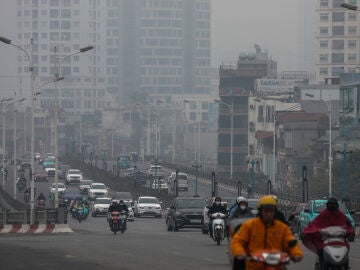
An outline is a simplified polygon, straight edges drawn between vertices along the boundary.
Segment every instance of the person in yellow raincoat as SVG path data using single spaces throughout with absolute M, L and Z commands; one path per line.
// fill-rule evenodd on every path
M 239 260 L 244 260 L 246 256 L 251 254 L 251 253 L 263 250 L 270 250 L 268 249 L 283 251 L 287 252 L 294 261 L 297 262 L 301 261 L 303 257 L 303 253 L 298 242 L 294 247 L 289 247 L 289 243 L 295 239 L 289 227 L 280 221 L 275 219 L 276 201 L 272 196 L 264 196 L 259 199 L 258 204 L 259 213 L 258 217 L 252 219 L 245 222 L 235 234 L 231 240 L 230 247 L 233 256 Z M 262 263 L 247 260 L 245 264 L 246 266 L 245 270 L 259 270 L 264 268 Z

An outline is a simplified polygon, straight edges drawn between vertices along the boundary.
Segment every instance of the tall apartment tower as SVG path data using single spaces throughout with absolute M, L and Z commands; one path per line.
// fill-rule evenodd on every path
M 359 65 L 360 42 L 359 35 L 359 16 L 357 11 L 351 11 L 342 7 L 343 0 L 318 0 L 316 10 L 317 31 L 316 36 L 316 46 L 317 50 L 316 57 L 316 78 L 318 82 L 324 82 L 324 79 L 329 78 L 338 78 L 340 73 L 345 72 L 354 72 Z M 355 5 L 358 5 L 358 0 L 349 0 L 345 2 Z
M 83 47 L 90 45 L 95 47 L 90 51 L 63 59 L 59 59 L 60 75 L 66 78 L 60 83 L 61 91 L 58 105 L 69 113 L 91 113 L 106 107 L 106 79 L 105 60 L 100 56 L 106 53 L 105 39 L 102 35 L 99 18 L 101 14 L 99 8 L 101 1 L 95 0 L 84 1 L 74 0 L 17 0 L 17 6 L 18 30 L 17 43 L 31 52 L 30 39 L 33 38 L 33 61 L 36 84 L 39 85 L 54 78 L 56 67 L 55 57 L 62 57 L 78 51 Z M 53 83 L 41 88 L 41 94 L 38 98 L 38 106 L 45 108 L 55 108 L 55 93 Z M 18 73 L 20 77 L 25 71 L 23 67 L 27 67 L 26 58 L 19 50 L 18 65 Z
M 277 63 L 269 58 L 267 53 L 261 51 L 259 46 L 255 44 L 256 54 L 241 54 L 235 66 L 220 66 L 219 73 L 220 77 L 219 94 L 221 102 L 225 103 L 228 105 L 220 104 L 219 108 L 218 131 L 218 156 L 217 161 L 218 163 L 217 170 L 219 174 L 229 177 L 231 174 L 231 135 L 233 135 L 233 180 L 238 180 L 239 174 L 246 172 L 248 166 L 247 162 L 248 148 L 248 119 L 249 97 L 254 90 L 255 80 L 263 77 L 276 78 L 277 70 Z M 231 118 L 233 112 L 233 129 L 231 129 Z
M 122 82 L 124 97 L 128 96 L 135 90 L 145 93 L 165 96 L 175 94 L 205 94 L 210 92 L 210 87 L 211 31 L 210 27 L 211 15 L 211 0 L 145 0 L 141 1 L 133 0 L 123 0 L 124 10 L 128 11 L 123 15 L 124 25 L 130 26 L 122 30 L 124 36 L 123 57 L 123 78 Z

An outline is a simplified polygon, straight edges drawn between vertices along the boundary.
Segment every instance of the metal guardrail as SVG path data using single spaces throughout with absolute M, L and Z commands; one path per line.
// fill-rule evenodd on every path
M 35 210 L 35 224 L 67 224 L 67 219 L 66 210 L 63 208 L 53 208 L 49 209 L 39 209 Z M 30 224 L 30 208 L 22 211 L 12 211 L 8 210 L 0 212 L 0 225 L 11 224 Z

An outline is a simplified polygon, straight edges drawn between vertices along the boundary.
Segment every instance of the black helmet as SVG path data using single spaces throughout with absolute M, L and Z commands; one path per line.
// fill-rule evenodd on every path
M 339 207 L 338 200 L 336 198 L 332 197 L 330 198 L 329 198 L 326 204 L 328 210 L 330 211 L 334 211 L 338 209 Z
M 119 201 L 120 204 L 125 202 L 122 200 Z

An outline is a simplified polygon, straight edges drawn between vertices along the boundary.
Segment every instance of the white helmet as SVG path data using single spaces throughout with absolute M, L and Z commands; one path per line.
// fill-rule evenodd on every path
M 236 200 L 237 204 L 239 204 L 241 202 L 245 202 L 247 205 L 248 201 L 245 197 L 239 196 Z

